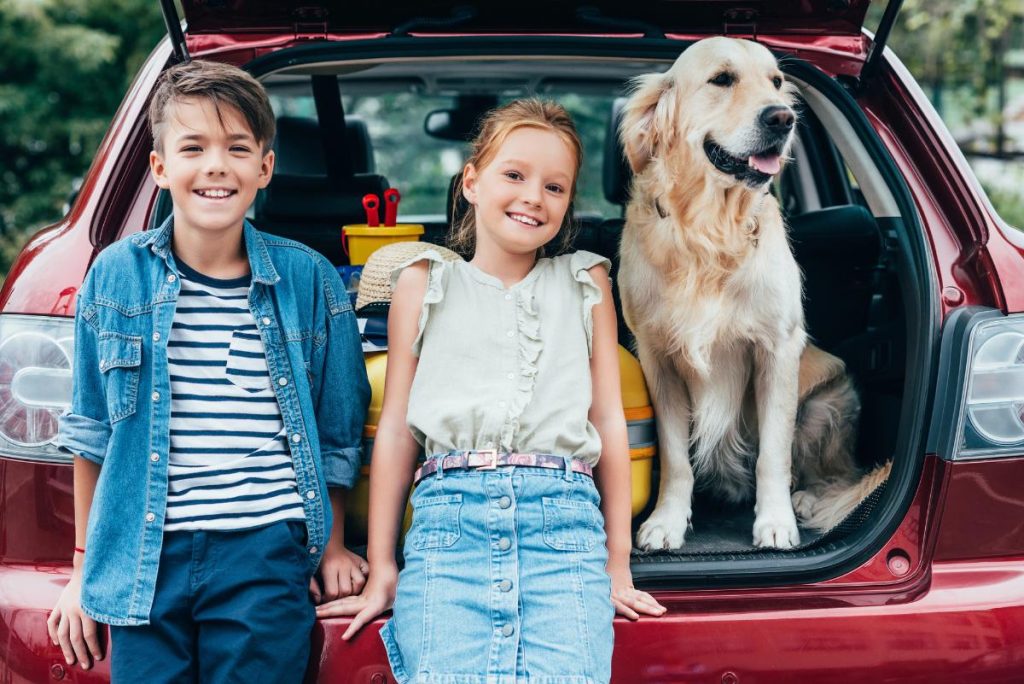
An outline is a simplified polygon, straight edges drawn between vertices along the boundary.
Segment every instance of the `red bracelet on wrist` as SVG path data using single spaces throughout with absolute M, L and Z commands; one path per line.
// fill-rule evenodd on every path
M 85 550 L 84 548 L 75 546 L 74 548 L 74 552 L 78 553 L 85 554 Z

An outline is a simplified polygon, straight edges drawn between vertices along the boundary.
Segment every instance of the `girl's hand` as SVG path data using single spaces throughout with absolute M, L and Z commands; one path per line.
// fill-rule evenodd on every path
M 617 614 L 632 620 L 638 620 L 641 614 L 659 617 L 665 613 L 666 609 L 656 599 L 646 592 L 634 588 L 630 570 L 627 562 L 624 567 L 609 567 L 608 571 L 611 581 L 611 598 Z
M 84 670 L 88 670 L 94 660 L 103 660 L 103 655 L 96 622 L 82 612 L 80 603 L 81 585 L 81 570 L 76 567 L 73 571 L 71 578 L 61 594 L 47 621 L 48 632 L 52 643 L 62 649 L 67 666 L 78 662 Z
M 396 595 L 398 575 L 397 568 L 392 567 L 378 570 L 375 565 L 374 572 L 361 595 L 344 597 L 316 607 L 317 618 L 340 616 L 355 616 L 343 635 L 342 640 L 348 640 L 363 626 L 392 607 Z
M 315 576 L 310 583 L 310 594 L 316 604 L 357 594 L 363 590 L 368 573 L 368 564 L 363 558 L 343 546 L 339 547 L 329 544 L 324 553 L 319 571 L 323 585 L 322 592 Z

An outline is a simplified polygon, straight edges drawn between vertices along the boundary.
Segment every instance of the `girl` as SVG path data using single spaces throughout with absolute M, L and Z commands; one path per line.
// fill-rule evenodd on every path
M 389 322 L 389 354 L 384 403 L 371 464 L 368 560 L 371 572 L 363 594 L 324 604 L 318 616 L 355 615 L 344 639 L 393 605 L 394 615 L 381 632 L 394 675 L 400 683 L 420 681 L 466 684 L 521 681 L 581 684 L 610 681 L 614 611 L 631 619 L 665 612 L 651 596 L 632 587 L 630 565 L 630 478 L 627 434 L 620 393 L 615 316 L 606 259 L 586 251 L 552 258 L 537 258 L 546 243 L 569 240 L 569 209 L 581 160 L 581 144 L 567 111 L 555 104 L 525 99 L 493 111 L 484 120 L 463 175 L 461 190 L 470 207 L 454 234 L 454 247 L 473 255 L 471 261 L 449 263 L 430 250 L 396 270 Z M 405 565 L 399 576 L 394 554 L 405 498 L 413 482 L 414 519 L 404 545 Z M 428 458 L 414 474 L 414 461 L 422 446 Z

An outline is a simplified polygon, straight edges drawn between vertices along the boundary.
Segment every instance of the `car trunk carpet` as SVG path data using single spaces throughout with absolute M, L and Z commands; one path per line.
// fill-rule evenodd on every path
M 724 556 L 739 555 L 811 552 L 821 549 L 841 540 L 851 532 L 871 522 L 873 513 L 881 499 L 888 481 L 884 480 L 873 490 L 842 520 L 829 530 L 822 532 L 800 528 L 801 544 L 793 549 L 782 551 L 754 547 L 752 543 L 752 531 L 754 520 L 753 504 L 747 504 L 735 507 L 725 506 L 706 495 L 695 494 L 692 520 L 694 525 L 687 534 L 684 546 L 679 550 L 645 552 L 637 549 L 633 550 L 633 562 L 641 564 L 680 561 L 691 559 L 705 560 Z M 647 518 L 648 511 L 636 518 L 637 525 Z

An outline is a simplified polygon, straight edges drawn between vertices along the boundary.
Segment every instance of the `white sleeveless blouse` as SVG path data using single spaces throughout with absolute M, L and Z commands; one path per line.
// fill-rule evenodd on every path
M 557 454 L 596 464 L 601 454 L 600 436 L 588 419 L 592 398 L 590 363 L 593 306 L 601 301 L 601 292 L 587 271 L 600 263 L 610 270 L 610 261 L 596 254 L 584 251 L 540 260 L 523 280 L 507 289 L 500 280 L 464 261 L 446 262 L 436 251 L 428 250 L 393 270 L 392 285 L 403 268 L 421 260 L 429 261 L 429 278 L 413 351 L 419 361 L 410 393 L 407 423 L 428 456 L 455 450 L 496 448 L 500 451 Z

